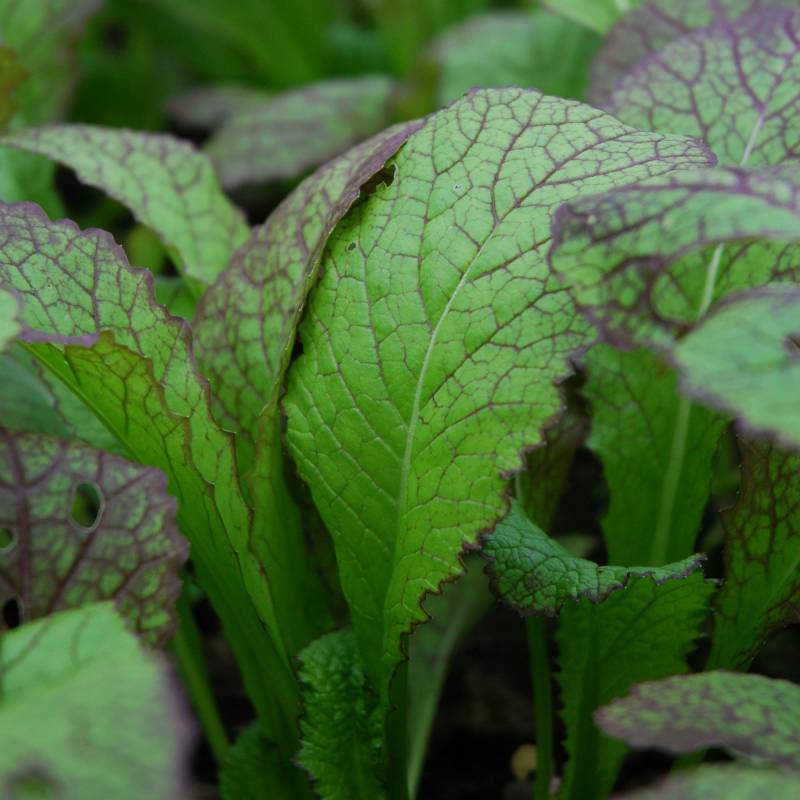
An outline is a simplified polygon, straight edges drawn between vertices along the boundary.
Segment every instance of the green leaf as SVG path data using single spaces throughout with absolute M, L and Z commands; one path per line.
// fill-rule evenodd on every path
M 175 602 L 181 587 L 179 572 L 188 554 L 187 544 L 175 528 L 176 503 L 166 492 L 166 479 L 161 472 L 76 443 L 30 434 L 12 434 L 0 428 L 0 528 L 10 534 L 11 542 L 0 549 L 0 606 L 12 598 L 18 602 L 23 622 L 63 609 L 76 607 L 100 600 L 113 599 L 130 626 L 153 644 L 164 644 L 175 630 Z
M 190 729 L 183 701 L 177 696 L 166 662 L 144 650 L 109 604 L 98 604 L 49 616 L 2 635 L 0 650 L 0 782 L 7 797 L 57 797 L 69 800 L 100 798 L 128 799 L 186 797 Z
M 736 414 L 749 429 L 770 434 L 793 447 L 800 447 L 800 418 L 795 400 L 800 379 L 797 336 L 800 332 L 800 286 L 777 283 L 733 296 L 717 306 L 698 327 L 676 344 L 673 357 L 683 377 L 682 389 L 704 403 Z
M 692 552 L 711 488 L 711 463 L 726 422 L 724 418 L 702 407 L 686 403 L 678 391 L 676 373 L 662 358 L 645 350 L 620 352 L 600 343 L 585 356 L 587 379 L 582 392 L 591 405 L 592 425 L 587 444 L 601 459 L 610 493 L 610 505 L 602 523 L 610 563 L 616 564 L 663 564 L 683 558 Z
M 246 112 L 270 100 L 272 94 L 264 89 L 232 84 L 220 84 L 193 89 L 171 98 L 169 105 L 169 114 L 181 127 L 198 130 L 212 130 L 232 117 Z
M 734 765 L 706 765 L 697 769 L 679 772 L 654 787 L 623 795 L 619 800 L 712 800 L 719 797 L 728 800 L 795 800 L 800 792 L 800 774 Z
M 554 616 L 565 606 L 585 598 L 594 603 L 599 603 L 615 592 L 624 589 L 632 578 L 650 577 L 655 584 L 686 577 L 700 568 L 705 556 L 696 555 L 677 563 L 659 567 L 637 567 L 599 566 L 595 562 L 574 556 L 556 540 L 550 537 L 526 517 L 519 504 L 514 502 L 509 513 L 496 527 L 492 535 L 485 542 L 483 552 L 490 561 L 488 569 L 493 581 L 493 589 L 500 598 L 521 613 Z
M 222 800 L 262 800 L 268 790 L 271 800 L 294 800 L 296 787 L 291 777 L 286 774 L 286 763 L 281 759 L 279 751 L 265 738 L 260 724 L 256 722 L 246 729 L 229 749 L 227 757 L 220 771 L 219 787 Z
M 771 5 L 789 5 L 783 0 L 649 0 L 620 19 L 604 38 L 603 44 L 592 65 L 589 101 L 601 107 L 625 75 L 647 58 L 675 40 L 696 29 L 705 27 L 713 23 L 732 22 L 750 10 Z
M 465 22 L 447 29 L 431 46 L 429 57 L 438 66 L 439 76 L 437 96 L 438 105 L 442 106 L 459 98 L 473 87 L 501 87 L 510 86 L 535 87 L 544 93 L 570 98 L 581 98 L 584 92 L 589 62 L 600 39 L 595 35 L 553 14 L 543 11 L 509 11 L 493 12 L 468 18 Z
M 19 305 L 16 296 L 11 292 L 4 289 L 0 289 L 0 353 L 5 352 L 21 330 L 20 322 L 18 318 L 19 310 Z
M 204 375 L 208 376 L 221 407 L 219 415 L 226 425 L 249 436 L 253 432 L 257 418 L 267 404 L 277 402 L 284 372 L 292 351 L 297 324 L 310 286 L 315 282 L 322 250 L 332 230 L 358 197 L 363 185 L 382 169 L 386 161 L 421 124 L 414 122 L 397 125 L 348 151 L 310 176 L 277 208 L 264 224 L 256 228 L 244 246 L 237 252 L 218 282 L 207 291 L 198 307 L 194 330 L 198 359 Z
M 636 686 L 628 697 L 616 701 L 597 712 L 596 722 L 608 735 L 622 739 L 635 748 L 658 748 L 674 753 L 687 753 L 711 747 L 722 748 L 733 756 L 760 764 L 769 764 L 790 768 L 800 768 L 800 687 L 785 680 L 721 671 L 712 671 L 686 676 L 677 676 Z
M 35 206 L 0 206 L 3 245 L 0 249 L 0 280 L 16 290 L 22 302 L 23 339 L 34 356 L 90 408 L 137 462 L 162 469 L 168 475 L 170 492 L 179 499 L 178 525 L 190 540 L 199 579 L 223 621 L 251 694 L 260 712 L 275 724 L 288 726 L 286 745 L 291 746 L 297 691 L 284 648 L 309 640 L 317 627 L 304 617 L 303 588 L 255 557 L 254 544 L 269 538 L 269 547 L 290 564 L 304 544 L 284 537 L 284 528 L 273 520 L 270 529 L 256 528 L 238 482 L 232 437 L 213 423 L 206 384 L 194 365 L 189 327 L 154 302 L 150 273 L 132 269 L 109 235 L 97 230 L 81 232 L 69 221 L 50 222 Z M 274 594 L 286 590 L 292 595 L 279 601 Z M 279 713 L 272 705 L 276 697 L 283 706 Z M 273 679 L 268 687 L 262 679 L 268 672 Z
M 5 128 L 14 115 L 17 109 L 16 92 L 19 86 L 27 78 L 27 73 L 20 63 L 16 54 L 12 49 L 5 45 L 0 45 L 0 130 Z
M 349 800 L 356 797 L 381 799 L 386 795 L 380 779 L 383 770 L 381 746 L 382 736 L 382 720 L 375 695 L 369 691 L 354 634 L 350 631 L 340 631 L 325 636 L 309 645 L 300 656 L 304 711 L 301 721 L 302 746 L 298 758 L 299 763 L 313 775 L 318 795 L 331 800 Z
M 800 495 L 797 488 L 800 471 L 800 457 L 783 451 L 767 443 L 739 437 L 742 480 L 736 505 L 722 514 L 725 537 L 724 551 L 726 580 L 716 599 L 716 619 L 709 665 L 714 667 L 745 668 L 768 635 L 776 629 L 797 621 L 797 605 L 800 601 L 800 549 L 797 538 L 800 533 Z
M 172 276 L 155 276 L 154 287 L 156 300 L 167 308 L 172 315 L 191 321 L 195 314 L 197 301 L 195 295 L 183 278 Z
M 592 714 L 596 708 L 626 693 L 634 684 L 687 671 L 686 658 L 700 635 L 713 585 L 696 572 L 681 580 L 668 580 L 660 585 L 648 578 L 636 578 L 623 590 L 611 595 L 597 607 L 588 600 L 564 608 L 560 617 L 557 638 L 561 668 L 558 676 L 563 704 L 562 716 L 567 730 L 566 747 L 570 757 L 563 780 L 561 797 L 568 798 L 604 797 L 611 788 L 625 753 L 622 743 L 603 737 L 592 722 Z
M 296 178 L 385 127 L 389 120 L 389 102 L 394 86 L 391 78 L 377 75 L 327 81 L 303 87 L 257 103 L 252 109 L 229 117 L 209 142 L 206 148 L 225 187 L 234 188 L 242 185 Z
M 173 256 L 179 269 L 187 275 L 205 285 L 210 284 L 225 267 L 234 249 L 245 241 L 249 230 L 242 214 L 223 194 L 207 157 L 189 144 L 167 134 L 154 134 L 84 125 L 57 125 L 19 131 L 2 137 L 0 144 L 43 155 L 74 170 L 82 181 L 100 189 L 129 208 L 137 219 L 157 233 Z
M 642 0 L 544 0 L 544 5 L 565 18 L 591 29 L 601 34 L 605 34 L 614 24 L 618 20 L 628 13 L 642 2 Z
M 544 253 L 554 209 L 571 196 L 706 161 L 706 152 L 692 141 L 632 131 L 598 110 L 524 90 L 478 91 L 429 118 L 390 162 L 395 177 L 352 209 L 331 236 L 322 263 L 322 278 L 312 296 L 301 331 L 304 353 L 291 370 L 287 400 L 289 445 L 335 542 L 342 583 L 371 680 L 385 691 L 395 666 L 402 658 L 401 640 L 415 622 L 423 622 L 422 597 L 462 572 L 459 554 L 507 512 L 506 479 L 521 468 L 521 451 L 540 440 L 540 429 L 562 406 L 554 383 L 568 374 L 567 357 L 586 340 L 586 328 L 549 272 Z

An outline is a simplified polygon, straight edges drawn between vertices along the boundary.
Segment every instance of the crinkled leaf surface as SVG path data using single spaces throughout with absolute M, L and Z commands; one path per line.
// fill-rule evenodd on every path
M 622 739 L 635 748 L 655 747 L 677 753 L 685 753 L 710 747 L 722 748 L 739 758 L 791 768 L 800 768 L 800 687 L 785 680 L 723 671 L 711 671 L 692 675 L 677 676 L 636 686 L 628 697 L 616 701 L 597 712 L 596 722 L 608 735 Z
M 534 87 L 544 93 L 578 99 L 583 95 L 589 61 L 600 39 L 588 31 L 548 11 L 515 11 L 507 10 L 478 15 L 448 29 L 431 45 L 430 58 L 439 67 L 437 99 L 440 106 L 459 98 L 472 87 Z
M 0 353 L 4 352 L 11 344 L 21 329 L 21 325 L 18 318 L 19 312 L 18 302 L 16 296 L 11 292 L 0 288 Z
M 142 648 L 110 604 L 94 604 L 83 608 L 62 612 L 3 634 L 0 650 L 0 789 L 4 797 L 14 798 L 45 795 L 70 800 L 105 798 L 136 800 L 145 797 L 160 800 L 187 796 L 188 749 L 192 738 L 186 711 L 164 660 Z
M 225 187 L 232 188 L 242 185 L 295 178 L 385 127 L 389 120 L 389 102 L 393 88 L 393 81 L 385 76 L 366 76 L 355 78 L 332 80 L 310 85 L 276 96 L 268 101 L 259 101 L 254 109 L 230 116 L 208 143 L 207 150 Z
M 246 433 L 251 432 L 264 406 L 277 400 L 282 377 L 292 350 L 297 323 L 308 290 L 314 280 L 324 244 L 334 227 L 358 197 L 363 186 L 421 123 L 415 122 L 398 125 L 353 148 L 342 156 L 330 162 L 304 181 L 252 235 L 236 253 L 230 265 L 204 296 L 198 308 L 194 329 L 198 358 L 204 374 L 208 376 L 222 409 L 221 416 L 226 424 Z
M 589 402 L 592 414 L 591 430 L 587 444 L 601 459 L 610 494 L 609 509 L 601 522 L 611 564 L 663 564 L 683 558 L 692 552 L 710 490 L 711 463 L 726 422 L 724 418 L 700 406 L 683 408 L 674 370 L 659 356 L 644 350 L 621 352 L 599 343 L 587 355 L 584 362 L 587 379 L 581 391 Z M 679 440 L 682 453 L 675 446 L 675 430 L 683 437 Z
M 85 125 L 56 125 L 19 131 L 3 136 L 0 143 L 45 156 L 74 170 L 81 180 L 104 191 L 130 209 L 136 218 L 156 232 L 175 258 L 178 266 L 185 274 L 203 284 L 210 284 L 226 265 L 234 249 L 246 240 L 249 230 L 243 215 L 223 194 L 208 158 L 188 143 L 167 134 L 155 134 Z
M 291 371 L 287 401 L 290 446 L 335 542 L 341 578 L 371 679 L 384 687 L 401 656 L 401 640 L 415 622 L 424 621 L 421 598 L 461 572 L 459 553 L 507 512 L 506 475 L 521 468 L 521 450 L 540 441 L 540 429 L 562 406 L 554 382 L 568 374 L 567 356 L 585 341 L 586 329 L 548 269 L 544 253 L 555 208 L 571 196 L 706 161 L 708 153 L 694 141 L 634 131 L 595 109 L 526 90 L 480 90 L 429 118 L 393 158 L 394 182 L 379 188 L 340 223 L 328 243 L 320 279 L 301 330 L 304 353 Z
M 303 715 L 300 722 L 302 745 L 298 758 L 298 763 L 311 773 L 319 796 L 336 800 L 349 800 L 356 797 L 381 799 L 386 796 L 381 779 L 383 769 L 381 744 L 383 727 L 376 696 L 369 691 L 356 640 L 352 631 L 346 630 L 327 635 L 309 645 L 300 656 L 300 676 L 303 683 Z
M 700 325 L 677 344 L 673 357 L 684 378 L 682 388 L 705 403 L 736 413 L 748 428 L 769 433 L 793 447 L 800 447 L 800 406 L 797 401 L 797 388 L 800 384 L 797 337 L 800 330 L 800 287 L 792 284 L 774 284 L 733 296 L 716 308 Z
M 654 787 L 623 795 L 619 800 L 713 800 L 720 797 L 729 800 L 795 800 L 800 792 L 800 774 L 736 765 L 705 765 L 696 769 L 680 771 Z
M 673 41 L 696 29 L 737 19 L 750 10 L 771 5 L 792 5 L 785 0 L 649 0 L 620 19 L 604 38 L 602 47 L 592 65 L 589 99 L 593 104 L 602 105 L 627 73 L 648 57 Z
M 570 756 L 562 783 L 563 797 L 579 798 L 602 795 L 610 790 L 625 753 L 622 743 L 604 737 L 592 722 L 592 713 L 597 707 L 625 694 L 633 684 L 687 671 L 686 659 L 701 632 L 714 584 L 703 580 L 702 572 L 695 572 L 687 577 L 658 584 L 649 578 L 634 578 L 626 588 L 611 595 L 596 607 L 588 600 L 563 608 L 557 634 L 560 669 L 558 676 L 563 706 L 562 715 L 567 731 L 565 744 Z
M 716 599 L 716 617 L 713 643 L 709 664 L 716 667 L 745 668 L 769 632 L 798 620 L 797 608 L 800 601 L 800 482 L 800 457 L 765 442 L 739 437 L 742 481 L 736 505 L 722 514 L 725 536 L 725 582 Z
M 489 570 L 493 580 L 493 589 L 502 600 L 524 614 L 543 614 L 554 616 L 566 605 L 585 598 L 594 603 L 602 602 L 611 594 L 624 588 L 632 578 L 649 577 L 656 584 L 686 577 L 699 568 L 705 557 L 697 555 L 677 563 L 659 567 L 598 566 L 595 562 L 574 556 L 556 540 L 549 536 L 526 517 L 519 504 L 515 502 L 507 516 L 499 523 L 484 545 L 484 554 L 490 559 Z
M 568 19 L 603 34 L 611 28 L 615 22 L 640 4 L 643 0 L 544 0 L 544 5 Z
M 131 626 L 153 643 L 162 644 L 170 638 L 175 626 L 174 605 L 181 586 L 179 571 L 188 555 L 188 546 L 175 527 L 176 501 L 167 494 L 164 473 L 82 445 L 30 434 L 12 434 L 0 428 L 0 526 L 11 535 L 11 544 L 0 549 L 0 605 L 12 598 L 18 601 L 23 622 L 63 609 L 78 607 L 94 601 L 112 599 Z M 100 507 L 85 510 L 85 519 L 73 507 L 83 499 L 81 492 L 92 492 Z
M 123 253 L 108 234 L 95 230 L 80 232 L 71 222 L 51 222 L 32 204 L 0 206 L 0 280 L 13 287 L 22 300 L 23 337 L 32 353 L 91 409 L 137 462 L 161 468 L 168 476 L 170 492 L 179 499 L 178 523 L 192 543 L 192 555 L 201 582 L 226 626 L 226 633 L 236 649 L 252 697 L 263 712 L 268 707 L 262 678 L 254 678 L 269 668 L 276 686 L 283 676 L 287 682 L 279 696 L 290 704 L 294 693 L 286 664 L 273 663 L 282 646 L 273 593 L 288 590 L 282 634 L 294 649 L 316 628 L 304 618 L 303 587 L 294 584 L 291 574 L 271 569 L 254 555 L 254 545 L 275 533 L 270 545 L 291 564 L 303 542 L 282 538 L 283 528 L 273 523 L 271 533 L 255 527 L 237 481 L 232 438 L 213 423 L 206 384 L 194 367 L 188 326 L 153 301 L 151 274 L 130 268 Z M 269 627 L 273 639 L 267 639 L 254 609 Z M 242 577 L 253 601 L 242 589 Z
M 774 168 L 748 169 L 722 167 L 684 172 L 576 201 L 559 210 L 552 259 L 555 268 L 569 281 L 579 307 L 600 329 L 605 339 L 618 346 L 629 347 L 641 344 L 668 345 L 677 333 L 691 326 L 707 310 L 712 301 L 738 290 L 777 280 L 795 280 L 800 262 L 800 171 L 793 163 Z

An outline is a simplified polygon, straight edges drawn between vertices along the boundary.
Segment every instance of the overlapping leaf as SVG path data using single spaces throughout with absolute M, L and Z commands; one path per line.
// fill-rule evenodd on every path
M 246 184 L 259 183 L 297 177 L 385 127 L 389 119 L 389 102 L 393 87 L 392 81 L 386 76 L 366 76 L 357 78 L 333 80 L 311 85 L 276 96 L 268 101 L 259 101 L 254 109 L 229 117 L 207 145 L 207 150 L 225 187 L 233 188 Z
M 696 537 L 711 487 L 711 463 L 726 422 L 724 418 L 702 407 L 682 404 L 674 370 L 661 358 L 645 350 L 621 352 L 599 343 L 585 357 L 587 379 L 582 392 L 591 405 L 592 425 L 587 445 L 601 458 L 610 495 L 609 509 L 601 522 L 611 564 L 636 564 L 659 565 L 683 558 L 694 550 Z
M 252 435 L 256 420 L 264 406 L 277 400 L 281 379 L 292 350 L 297 322 L 307 293 L 315 278 L 323 247 L 334 227 L 358 197 L 362 187 L 421 123 L 405 123 L 389 129 L 332 161 L 302 183 L 236 253 L 229 267 L 202 299 L 194 327 L 198 357 L 204 374 L 208 376 L 222 409 L 221 416 L 225 424 Z
M 649 0 L 620 19 L 604 38 L 603 45 L 592 66 L 589 99 L 593 104 L 602 105 L 627 73 L 647 58 L 671 42 L 695 30 L 709 25 L 733 21 L 752 9 L 766 7 L 770 5 L 790 5 L 784 0 Z
M 22 66 L 13 50 L 5 45 L 0 45 L 0 130 L 4 129 L 16 111 L 17 105 L 15 96 L 17 89 L 28 75 Z
M 585 26 L 602 34 L 609 30 L 615 22 L 630 12 L 642 2 L 642 0 L 544 0 L 545 5 L 568 19 Z
M 234 249 L 245 241 L 249 230 L 242 214 L 223 194 L 208 158 L 189 144 L 166 134 L 154 134 L 85 125 L 57 125 L 18 131 L 0 138 L 0 144 L 43 155 L 73 169 L 81 180 L 104 191 L 128 207 L 139 220 L 156 232 L 173 255 L 179 268 L 187 275 L 203 284 L 210 284 L 227 264 Z
M 0 526 L 11 534 L 11 543 L 0 551 L 0 605 L 11 599 L 18 601 L 23 622 L 66 608 L 74 608 L 95 601 L 112 599 L 131 626 L 153 643 L 162 644 L 172 635 L 175 623 L 174 604 L 181 587 L 179 573 L 189 549 L 175 527 L 175 501 L 166 492 L 166 478 L 158 471 L 82 445 L 30 434 L 12 434 L 0 428 Z M 97 519 L 77 519 L 72 507 L 81 500 L 82 487 L 98 495 Z
M 800 364 L 798 360 L 798 334 L 800 330 L 800 288 L 794 284 L 774 284 L 734 296 L 714 310 L 697 328 L 679 342 L 674 351 L 674 359 L 684 377 L 683 386 L 688 393 L 708 404 L 736 413 L 748 428 L 769 433 L 795 448 L 800 447 L 800 405 L 797 401 L 797 388 L 800 384 Z
M 520 451 L 539 441 L 542 426 L 562 405 L 553 383 L 568 373 L 567 356 L 585 341 L 586 329 L 573 313 L 572 304 L 550 275 L 544 256 L 554 208 L 574 195 L 708 161 L 707 152 L 693 141 L 633 131 L 595 109 L 521 90 L 478 91 L 430 118 L 393 159 L 394 182 L 379 188 L 343 220 L 328 241 L 322 276 L 301 329 L 304 353 L 292 370 L 287 401 L 290 446 L 336 544 L 341 579 L 370 677 L 384 687 L 401 655 L 401 637 L 424 618 L 420 598 L 460 572 L 459 553 L 506 512 L 505 476 L 521 468 Z
M 564 608 L 560 617 L 557 636 L 561 669 L 558 676 L 563 704 L 562 715 L 567 731 L 565 744 L 570 756 L 562 783 L 562 797 L 575 799 L 603 795 L 610 790 L 626 749 L 620 742 L 604 737 L 592 723 L 592 713 L 597 707 L 625 694 L 634 684 L 687 671 L 686 659 L 702 630 L 714 584 L 703 580 L 702 573 L 696 572 L 682 580 L 669 580 L 659 585 L 649 578 L 634 578 L 627 588 L 611 595 L 597 607 L 588 600 Z
M 223 620 L 259 709 L 265 711 L 270 693 L 260 676 L 269 668 L 275 685 L 285 678 L 280 697 L 291 705 L 293 694 L 288 665 L 279 659 L 284 640 L 295 647 L 312 636 L 316 624 L 304 617 L 303 588 L 254 556 L 254 543 L 274 536 L 269 546 L 289 562 L 302 559 L 302 542 L 283 537 L 283 527 L 274 525 L 269 531 L 254 528 L 236 477 L 232 438 L 219 429 L 211 417 L 207 386 L 194 367 L 188 326 L 154 302 L 150 274 L 130 268 L 123 253 L 106 233 L 94 230 L 80 232 L 71 222 L 50 222 L 34 205 L 22 204 L 0 207 L 0 280 L 15 289 L 22 302 L 23 338 L 34 355 L 93 411 L 137 462 L 161 468 L 168 475 L 170 492 L 179 499 L 179 527 L 191 538 L 193 559 L 202 583 Z M 285 591 L 281 617 L 286 627 L 278 627 L 275 597 Z M 273 638 L 267 639 L 254 609 L 268 626 Z M 242 589 L 242 573 L 253 604 Z
M 710 747 L 723 748 L 738 758 L 796 769 L 800 768 L 800 687 L 787 681 L 724 671 L 713 671 L 686 676 L 677 676 L 636 686 L 628 697 L 616 701 L 597 712 L 596 721 L 608 735 L 623 739 L 635 748 L 655 747 L 676 753 L 685 753 Z
M 156 800 L 188 796 L 188 749 L 193 738 L 182 699 L 178 697 L 166 663 L 140 646 L 110 604 L 97 604 L 62 612 L 3 634 L 0 652 L 0 783 L 5 797 L 57 797 L 69 800 L 108 798 L 135 800 L 146 797 Z
M 0 289 L 0 353 L 3 353 L 13 341 L 22 328 L 18 318 L 19 311 L 17 297 L 9 291 Z
M 585 598 L 594 603 L 599 603 L 615 592 L 624 589 L 631 579 L 649 577 L 657 586 L 667 581 L 685 578 L 698 569 L 704 559 L 702 556 L 693 556 L 683 561 L 660 567 L 599 566 L 595 562 L 574 556 L 556 540 L 550 537 L 527 518 L 519 505 L 514 503 L 508 515 L 499 523 L 484 545 L 484 553 L 490 560 L 489 571 L 493 580 L 493 588 L 502 600 L 524 614 L 544 614 L 554 617 L 566 605 Z
M 169 103 L 169 114 L 180 126 L 199 130 L 214 129 L 231 117 L 250 111 L 271 99 L 272 95 L 264 89 L 234 85 L 214 85 L 190 90 L 175 97 Z

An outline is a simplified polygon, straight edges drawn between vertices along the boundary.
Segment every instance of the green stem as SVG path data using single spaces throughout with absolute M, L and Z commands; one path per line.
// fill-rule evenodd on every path
M 553 722 L 552 689 L 549 654 L 548 629 L 547 620 L 542 617 L 532 616 L 525 619 L 532 680 L 535 712 L 537 763 L 534 797 L 538 800 L 547 800 L 550 795 L 550 785 L 553 772 L 554 759 L 553 750 Z
M 223 763 L 229 743 L 227 735 L 219 713 L 202 652 L 201 637 L 193 617 L 190 603 L 185 590 L 177 602 L 179 624 L 175 635 L 171 643 L 171 647 L 177 661 L 179 671 L 189 695 L 193 707 L 218 765 Z
M 406 660 L 398 668 L 391 682 L 389 691 L 390 709 L 386 722 L 386 748 L 388 763 L 388 778 L 389 800 L 409 800 L 408 740 L 408 661 Z

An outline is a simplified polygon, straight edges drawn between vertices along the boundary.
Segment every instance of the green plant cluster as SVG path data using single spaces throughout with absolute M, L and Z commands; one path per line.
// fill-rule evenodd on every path
M 536 4 L 459 0 L 0 0 L 0 797 L 106 800 L 193 797 L 190 752 L 199 734 L 216 759 L 222 800 L 408 800 L 417 796 L 448 665 L 460 641 L 496 600 L 526 618 L 537 764 L 528 793 L 538 799 L 597 800 L 632 787 L 621 774 L 633 749 L 682 755 L 668 775 L 640 777 L 631 798 L 795 798 L 800 796 L 800 687 L 750 670 L 767 642 L 800 615 L 800 6 L 793 0 L 564 0 Z M 252 723 L 233 740 L 196 613 L 211 608 L 252 707 Z M 576 501 L 591 509 L 597 526 L 574 527 Z

